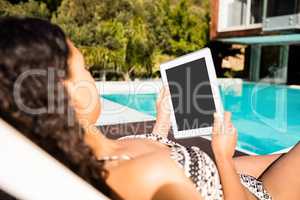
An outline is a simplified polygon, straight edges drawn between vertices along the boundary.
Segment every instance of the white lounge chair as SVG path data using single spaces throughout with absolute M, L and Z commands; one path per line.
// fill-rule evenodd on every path
M 108 199 L 102 194 L 71 171 L 53 158 L 48 154 L 17 131 L 5 122 L 0 119 L 0 188 L 18 199 L 27 200 L 104 200 Z

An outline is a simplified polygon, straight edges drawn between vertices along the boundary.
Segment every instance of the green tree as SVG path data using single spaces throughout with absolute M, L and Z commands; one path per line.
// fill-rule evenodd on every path
M 204 47 L 206 45 L 208 32 L 208 27 L 207 23 L 203 23 L 196 14 L 194 14 L 191 8 L 191 2 L 187 0 L 181 0 L 172 11 L 169 20 L 170 35 L 171 37 L 169 41 L 170 47 L 167 51 L 169 51 L 168 53 L 176 55 L 181 55 L 186 53 L 191 52 Z
M 9 2 L 5 0 L 0 0 L 0 16 L 7 16 L 8 14 L 8 12 L 7 11 L 10 6 L 11 6 Z
M 62 0 L 36 0 L 34 1 L 41 2 L 45 3 L 50 11 L 51 12 L 52 12 L 56 11 L 60 4 Z M 9 2 L 13 4 L 18 4 L 22 2 L 28 2 L 28 0 L 6 0 Z
M 153 74 L 152 73 L 152 70 L 154 50 L 154 42 L 150 36 L 149 38 L 149 33 L 147 25 L 144 20 L 140 17 L 136 17 L 136 18 L 132 20 L 130 26 L 129 25 L 128 41 L 126 51 L 126 68 L 127 76 L 130 76 L 130 74 L 133 70 L 138 69 L 138 72 L 143 72 L 149 75 Z
M 96 0 L 30 0 L 26 1 L 16 0 L 10 0 L 12 3 L 6 0 L 0 0 L 0 16 L 27 16 L 51 19 L 52 22 L 61 26 L 70 38 L 82 51 L 86 59 L 87 67 L 97 70 L 113 70 L 123 74 L 123 79 L 129 79 L 138 76 L 150 76 L 157 73 L 160 63 L 173 58 L 199 49 L 205 46 L 208 41 L 209 0 Z
M 130 0 L 104 0 L 100 2 L 95 0 L 64 0 L 58 10 L 57 14 L 53 17 L 52 21 L 61 25 L 75 43 L 75 44 L 81 48 L 83 52 L 87 57 L 86 61 L 89 66 L 100 70 L 105 69 L 116 70 L 123 74 L 124 79 L 130 79 L 132 74 L 139 74 L 144 73 L 151 74 L 152 70 L 152 61 L 154 49 L 154 44 L 148 34 L 148 26 L 142 11 L 143 2 Z
M 50 11 L 51 12 L 55 12 L 58 8 L 60 5 L 62 0 L 38 0 L 36 1 L 45 3 Z
M 0 0 L 0 14 L 3 16 L 26 16 L 30 17 L 47 18 L 45 19 L 50 18 L 50 13 L 45 3 L 40 3 L 33 0 L 29 0 L 28 2 L 21 2 L 18 4 L 12 4 L 5 0 Z
M 169 0 L 163 0 L 160 6 L 160 9 L 157 9 L 156 15 L 159 12 L 164 14 L 166 16 L 159 16 L 159 19 L 156 19 L 156 22 L 158 21 L 160 26 L 154 30 L 157 38 L 157 45 L 159 45 L 161 49 L 162 53 L 170 55 L 180 56 L 180 55 L 188 53 L 204 47 L 207 43 L 208 37 L 208 22 L 206 18 L 205 19 L 206 13 L 204 12 L 199 12 L 199 6 L 195 6 L 190 0 L 181 0 L 172 4 L 171 4 Z M 157 27 L 156 23 L 153 25 L 153 27 Z M 155 16 L 150 17 L 155 19 Z M 159 28 L 162 26 L 164 28 Z
M 155 49 L 156 49 L 154 61 L 154 72 L 159 70 L 158 64 L 174 58 L 181 55 L 203 48 L 207 43 L 208 37 L 209 7 L 208 0 L 145 0 L 146 14 L 148 25 L 155 39 Z

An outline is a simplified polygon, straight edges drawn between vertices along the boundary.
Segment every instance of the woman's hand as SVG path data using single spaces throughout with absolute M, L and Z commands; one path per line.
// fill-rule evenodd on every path
M 231 122 L 231 113 L 227 112 L 224 115 L 224 123 L 216 113 L 214 116 L 214 122 L 212 138 L 212 148 L 214 153 L 217 166 L 221 181 L 222 187 L 224 194 L 224 199 L 229 200 L 237 200 L 235 199 L 244 200 L 249 200 L 247 190 L 240 182 L 240 176 L 238 175 L 232 158 L 234 154 L 237 140 L 237 131 L 233 126 Z
M 161 90 L 156 102 L 156 106 L 157 114 L 156 121 L 155 125 L 153 129 L 153 133 L 159 134 L 165 137 L 167 137 L 170 127 L 170 107 L 169 100 L 170 96 L 169 89 L 165 87 L 164 86 Z
M 237 141 L 237 132 L 236 128 L 232 125 L 231 118 L 231 113 L 229 112 L 225 112 L 224 117 L 224 123 L 217 114 L 214 114 L 214 122 L 212 134 L 212 143 L 211 143 L 214 154 L 217 160 L 218 159 L 232 159 L 232 158 L 234 154 Z

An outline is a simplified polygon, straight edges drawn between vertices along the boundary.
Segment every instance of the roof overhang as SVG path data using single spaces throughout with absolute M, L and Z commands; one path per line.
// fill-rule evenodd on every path
M 300 43 L 300 34 L 287 34 L 285 35 L 278 35 L 262 36 L 258 36 L 242 37 L 222 38 L 216 40 L 219 41 L 227 43 L 238 44 L 250 45 L 254 44 L 271 45 L 290 44 Z

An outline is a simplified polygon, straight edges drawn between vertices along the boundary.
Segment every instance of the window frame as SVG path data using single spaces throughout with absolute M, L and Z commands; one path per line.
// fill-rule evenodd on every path
M 251 1 L 253 0 L 247 0 L 246 16 L 246 23 L 243 25 L 232 26 L 228 27 L 224 27 L 224 21 L 220 20 L 223 16 L 228 18 L 228 12 L 224 13 L 222 12 L 224 12 L 222 8 L 224 4 L 225 3 L 223 2 L 227 0 L 221 0 L 219 2 L 219 13 L 218 28 L 218 32 L 238 31 L 242 30 L 255 29 L 262 28 L 263 22 L 259 23 L 250 23 L 251 19 Z M 263 20 L 263 12 L 262 14 L 262 22 Z

